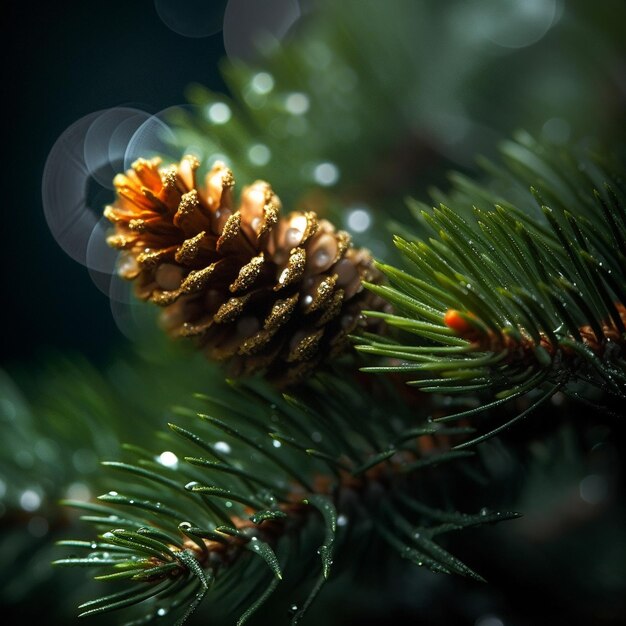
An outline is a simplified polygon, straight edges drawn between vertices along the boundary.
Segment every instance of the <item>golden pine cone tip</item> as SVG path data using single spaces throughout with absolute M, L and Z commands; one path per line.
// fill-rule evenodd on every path
M 361 281 L 382 282 L 368 250 L 353 248 L 348 234 L 310 211 L 295 211 L 281 218 L 281 202 L 267 182 L 257 181 L 242 190 L 238 210 L 233 199 L 234 176 L 222 162 L 216 162 L 198 185 L 199 160 L 187 155 L 178 164 L 162 165 L 160 159 L 138 159 L 128 172 L 115 176 L 116 201 L 103 212 L 115 228 L 107 243 L 122 251 L 118 274 L 135 282 L 137 296 L 163 307 L 163 326 L 174 336 L 193 337 L 212 358 L 230 361 L 234 371 L 248 374 L 265 368 L 270 376 L 289 381 L 306 375 L 326 356 L 343 349 L 346 336 L 358 326 L 377 322 L 363 320 L 362 309 L 383 309 L 386 303 L 362 287 Z

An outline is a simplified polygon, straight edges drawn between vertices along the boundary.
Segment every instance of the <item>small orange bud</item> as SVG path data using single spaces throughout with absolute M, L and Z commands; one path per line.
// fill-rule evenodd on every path
M 458 311 L 453 309 L 448 309 L 444 316 L 444 323 L 458 334 L 462 336 L 476 331 Z

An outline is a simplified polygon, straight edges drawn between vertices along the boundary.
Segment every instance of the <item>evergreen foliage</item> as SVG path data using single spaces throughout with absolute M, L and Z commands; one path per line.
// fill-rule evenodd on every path
M 327 579 L 331 579 L 336 552 L 344 552 L 343 560 L 351 559 L 376 540 L 385 542 L 393 553 L 436 572 L 483 578 L 440 545 L 440 534 L 510 518 L 517 514 L 481 511 L 471 514 L 455 512 L 424 480 L 430 468 L 472 454 L 449 451 L 449 440 L 467 434 L 468 428 L 437 426 L 420 418 L 385 385 L 376 385 L 370 394 L 361 394 L 344 371 L 319 376 L 296 396 L 278 394 L 261 381 L 234 383 L 214 390 L 210 396 L 196 395 L 199 412 L 182 407 L 176 410 L 179 419 L 161 439 L 168 451 L 158 456 L 138 446 L 128 446 L 129 461 L 104 462 L 108 469 L 124 473 L 123 492 L 112 491 L 99 497 L 97 502 L 68 502 L 84 512 L 82 519 L 96 525 L 100 534 L 95 541 L 62 541 L 60 545 L 86 551 L 86 555 L 59 559 L 57 565 L 98 567 L 98 581 L 128 580 L 130 587 L 82 604 L 83 616 L 123 608 L 151 599 L 134 623 L 144 623 L 173 612 L 182 624 L 207 594 L 223 605 L 216 614 L 240 612 L 238 624 L 246 621 L 282 581 L 283 575 L 310 589 L 293 615 L 292 624 L 300 620 Z
M 570 152 L 539 144 L 523 133 L 516 140 L 503 144 L 504 169 L 486 161 L 485 165 L 501 188 L 509 190 L 502 195 L 457 174 L 452 177 L 456 190 L 447 196 L 436 190 L 433 195 L 441 204 L 432 210 L 411 199 L 410 207 L 425 238 L 395 238 L 394 242 L 408 264 L 406 270 L 383 264 L 378 265 L 388 278 L 390 286 L 370 285 L 370 289 L 394 305 L 395 313 L 369 312 L 369 316 L 383 318 L 389 326 L 405 331 L 397 340 L 372 336 L 358 348 L 361 352 L 387 357 L 387 364 L 363 368 L 370 372 L 403 372 L 410 378 L 408 384 L 428 392 L 459 394 L 484 393 L 488 401 L 475 408 L 438 418 L 445 421 L 464 418 L 528 394 L 528 405 L 505 424 L 473 440 L 462 443 L 461 448 L 480 441 L 528 415 L 559 390 L 590 403 L 600 390 L 609 404 L 626 398 L 626 361 L 624 357 L 626 310 L 626 205 L 623 182 L 617 165 L 586 150 Z

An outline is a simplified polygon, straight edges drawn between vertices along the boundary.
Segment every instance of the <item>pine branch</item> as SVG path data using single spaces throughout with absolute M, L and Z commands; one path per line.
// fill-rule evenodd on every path
M 108 489 L 108 472 L 102 472 L 98 459 L 116 458 L 120 453 L 120 442 L 130 438 L 143 443 L 152 439 L 154 430 L 166 424 L 163 407 L 180 398 L 188 398 L 190 388 L 196 388 L 214 375 L 211 367 L 202 356 L 179 350 L 175 344 L 166 344 L 157 332 L 148 346 L 136 346 L 142 356 L 131 354 L 113 359 L 107 371 L 99 371 L 80 355 L 51 354 L 44 360 L 21 369 L 14 367 L 10 377 L 0 370 L 0 422 L 4 444 L 0 450 L 0 493 L 2 497 L 0 523 L 0 552 L 5 556 L 0 567 L 0 603 L 15 610 L 32 597 L 53 598 L 64 583 L 83 596 L 92 593 L 93 583 L 77 572 L 63 576 L 48 576 L 55 540 L 79 532 L 76 513 L 58 502 L 64 498 L 87 499 Z M 67 596 L 65 602 L 53 602 L 56 613 L 63 622 L 75 612 L 71 597 Z M 156 378 L 167 379 L 167 385 L 154 385 Z
M 374 394 L 360 394 L 353 381 L 339 382 L 337 376 L 317 376 L 297 398 L 278 394 L 261 381 L 234 384 L 213 396 L 198 396 L 200 412 L 178 409 L 183 425 L 170 424 L 170 433 L 162 439 L 168 451 L 154 458 L 136 451 L 128 462 L 107 462 L 108 469 L 123 473 L 123 491 L 111 491 L 92 503 L 68 503 L 84 511 L 83 519 L 96 525 L 100 534 L 94 542 L 63 542 L 70 547 L 87 551 L 84 557 L 73 556 L 56 561 L 60 565 L 96 567 L 99 581 L 126 581 L 131 587 L 81 605 L 85 616 L 141 604 L 141 624 L 172 613 L 183 623 L 207 595 L 218 599 L 227 595 L 228 611 L 240 611 L 239 624 L 244 623 L 272 594 L 284 577 L 291 578 L 296 564 L 306 572 L 293 582 L 311 586 L 309 595 L 291 621 L 297 624 L 332 573 L 336 551 L 352 551 L 378 537 L 405 558 L 436 571 L 483 579 L 437 543 L 439 534 L 516 516 L 512 513 L 467 515 L 432 507 L 424 473 L 429 465 L 445 463 L 472 453 L 450 451 L 450 445 L 468 430 L 427 423 L 417 427 L 412 411 L 376 386 Z M 310 547 L 308 563 L 294 563 L 287 546 L 304 538 L 310 525 L 322 529 L 320 543 Z M 381 400 L 386 408 L 386 419 L 380 419 Z M 255 559 L 265 567 L 249 570 Z M 313 572 L 316 582 L 306 580 Z
M 385 364 L 366 367 L 364 371 L 384 373 L 401 372 L 409 378 L 408 384 L 423 391 L 450 394 L 485 393 L 486 404 L 439 418 L 445 421 L 464 418 L 524 396 L 527 406 L 505 424 L 458 447 L 474 444 L 522 419 L 560 390 L 574 397 L 581 395 L 580 385 L 601 390 L 610 401 L 626 398 L 626 205 L 624 184 L 615 165 L 581 151 L 564 154 L 539 144 L 524 134 L 503 146 L 505 170 L 486 164 L 500 185 L 520 201 L 516 204 L 459 176 L 454 177 L 456 189 L 448 198 L 434 192 L 444 203 L 431 211 L 412 201 L 410 205 L 421 227 L 432 236 L 410 240 L 397 237 L 395 243 L 407 262 L 408 270 L 380 264 L 391 285 L 368 287 L 395 306 L 394 314 L 368 312 L 402 333 L 397 340 L 368 335 L 358 339 L 360 352 L 385 357 Z

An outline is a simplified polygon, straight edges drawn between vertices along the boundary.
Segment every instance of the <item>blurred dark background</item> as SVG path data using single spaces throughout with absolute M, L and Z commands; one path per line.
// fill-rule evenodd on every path
M 221 32 L 202 38 L 182 37 L 167 27 L 156 12 L 152 0 L 88 2 L 11 2 L 3 22 L 3 42 L 7 51 L 5 92 L 5 132 L 8 139 L 3 150 L 5 178 L 4 223 L 0 229 L 2 258 L 3 331 L 1 354 L 3 367 L 21 366 L 50 351 L 81 352 L 98 363 L 105 359 L 113 342 L 124 340 L 111 315 L 108 298 L 95 287 L 86 269 L 65 254 L 50 234 L 42 211 L 41 182 L 45 160 L 56 139 L 72 122 L 93 111 L 121 105 L 137 107 L 152 113 L 184 101 L 184 88 L 194 80 L 217 90 L 225 88 L 216 65 L 225 53 Z M 224 10 L 221 2 L 213 2 L 217 14 Z

